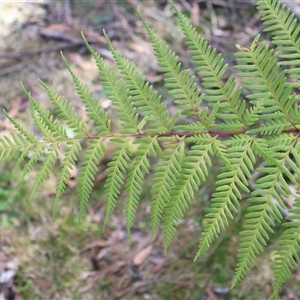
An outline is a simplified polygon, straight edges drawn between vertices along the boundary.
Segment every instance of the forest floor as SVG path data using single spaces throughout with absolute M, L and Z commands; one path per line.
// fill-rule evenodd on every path
M 178 227 L 178 231 L 165 257 L 163 253 L 162 233 L 158 232 L 154 243 L 150 243 L 149 199 L 145 189 L 132 231 L 131 244 L 127 242 L 124 217 L 122 205 L 113 215 L 107 229 L 102 233 L 104 197 L 105 167 L 112 157 L 109 151 L 100 162 L 94 189 L 85 215 L 81 223 L 77 224 L 76 169 L 60 204 L 58 213 L 53 221 L 51 214 L 57 178 L 55 172 L 40 189 L 32 203 L 27 202 L 37 170 L 33 170 L 19 186 L 10 178 L 14 163 L 0 164 L 0 276 L 10 273 L 12 288 L 0 283 L 0 299 L 56 300 L 61 299 L 131 299 L 179 300 L 198 299 L 214 300 L 221 299 L 267 299 L 272 290 L 273 273 L 271 268 L 276 241 L 276 232 L 264 254 L 260 256 L 247 276 L 234 290 L 230 288 L 236 262 L 240 230 L 246 204 L 242 204 L 240 213 L 219 238 L 203 258 L 192 262 L 198 247 L 203 218 L 207 211 L 217 172 L 213 167 L 210 171 L 209 183 L 200 188 L 191 207 Z M 138 6 L 150 25 L 180 58 L 184 67 L 192 67 L 181 32 L 176 26 L 176 17 L 170 5 L 164 0 L 148 1 L 125 0 L 105 1 L 72 1 L 60 1 L 16 2 L 12 1 L 0 2 L 0 107 L 19 120 L 28 128 L 35 132 L 29 109 L 29 101 L 21 86 L 20 81 L 34 98 L 50 109 L 51 105 L 38 80 L 43 81 L 70 101 L 78 113 L 86 118 L 83 106 L 79 100 L 70 76 L 61 58 L 61 51 L 76 74 L 88 85 L 105 108 L 109 109 L 111 102 L 105 98 L 98 80 L 97 68 L 86 48 L 81 37 L 81 31 L 93 47 L 111 65 L 113 61 L 103 34 L 104 29 L 115 47 L 140 68 L 148 81 L 164 96 L 167 106 L 172 110 L 171 100 L 163 83 L 163 78 L 137 11 Z M 253 1 L 222 0 L 198 1 L 178 0 L 175 4 L 188 16 L 195 27 L 224 58 L 229 65 L 228 75 L 235 74 L 233 54 L 236 50 L 235 44 L 249 45 L 254 37 L 264 29 Z M 298 267 L 282 292 L 281 299 L 300 299 L 300 271 Z M 14 129 L 0 112 L 1 135 L 8 134 Z

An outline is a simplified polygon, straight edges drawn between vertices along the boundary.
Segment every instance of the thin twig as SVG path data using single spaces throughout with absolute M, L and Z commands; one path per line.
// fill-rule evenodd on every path
M 25 51 L 10 53 L 0 53 L 0 59 L 9 58 L 22 59 L 23 57 L 35 55 L 43 53 L 58 52 L 62 50 L 74 47 L 78 47 L 79 46 L 84 45 L 84 41 L 77 40 L 79 41 L 77 42 L 75 42 L 66 44 L 66 43 L 51 47 L 44 47 L 37 49 Z
M 24 63 L 23 62 L 19 62 L 15 64 L 0 70 L 0 76 L 6 75 L 6 74 L 14 72 L 21 70 L 24 66 Z
M 65 9 L 64 13 L 65 19 L 68 24 L 71 24 L 73 20 L 72 15 L 72 9 L 71 0 L 64 0 L 64 5 Z

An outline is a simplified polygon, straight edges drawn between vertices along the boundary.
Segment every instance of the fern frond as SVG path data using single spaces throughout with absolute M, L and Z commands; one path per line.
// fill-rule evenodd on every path
M 257 204 L 251 206 L 247 215 L 246 214 L 247 219 L 244 225 L 245 230 L 240 234 L 243 235 L 242 240 L 239 251 L 238 258 L 238 262 L 235 275 L 232 284 L 232 288 L 244 277 L 246 273 L 253 263 L 258 254 L 260 254 L 263 250 L 262 245 L 266 245 L 266 242 L 269 238 L 269 234 L 274 232 L 271 227 L 275 225 L 273 218 L 278 222 L 280 222 L 281 216 L 279 211 L 277 207 L 273 204 L 272 195 L 267 193 L 265 197 L 257 197 L 248 199 L 248 201 Z M 275 179 L 270 187 L 270 191 L 274 187 L 275 183 Z
M 68 70 L 72 77 L 77 93 L 82 101 L 85 107 L 87 115 L 94 121 L 96 125 L 96 129 L 100 135 L 104 136 L 110 134 L 111 134 L 111 126 L 110 121 L 108 118 L 107 113 L 105 113 L 103 108 L 99 104 L 99 100 L 94 98 L 92 93 L 90 89 L 85 85 L 81 81 L 74 73 L 67 62 L 62 53 L 61 54 L 64 62 Z
M 41 106 L 41 104 L 33 99 L 29 93 L 28 96 L 30 100 L 30 104 L 32 109 L 38 116 L 37 116 L 40 120 L 41 124 L 45 129 L 46 131 L 50 131 L 50 134 L 48 135 L 51 141 L 51 137 L 55 140 L 64 140 L 67 138 L 67 134 L 65 129 L 62 125 L 58 120 L 53 120 L 54 116 L 50 114 L 49 110 L 46 109 Z
M 181 109 L 183 115 L 192 116 L 196 116 L 201 123 L 202 121 L 199 117 L 199 107 L 201 103 L 203 98 L 197 85 L 195 81 L 195 76 L 190 76 L 191 70 L 187 69 L 180 71 L 181 67 L 181 63 L 179 63 L 178 58 L 175 53 L 170 50 L 165 42 L 159 38 L 155 32 L 151 29 L 144 18 L 140 15 L 142 20 L 147 31 L 156 56 L 158 59 L 158 63 L 164 75 L 165 82 L 165 86 L 169 88 L 169 93 L 174 97 L 177 107 Z
M 281 59 L 279 63 L 281 65 L 287 66 L 291 66 L 291 68 L 286 70 L 290 77 L 299 80 L 300 78 L 299 72 L 300 62 L 300 43 L 299 36 L 300 30 L 298 21 L 295 17 L 295 13 L 291 13 L 290 9 L 286 9 L 281 3 L 275 0 L 257 0 L 257 8 L 261 11 L 263 24 L 267 26 L 264 30 L 269 32 L 273 35 L 272 42 L 276 46 L 279 51 L 279 56 Z M 299 88 L 299 82 L 290 84 L 291 86 Z
M 290 112 L 296 96 L 291 95 L 291 88 L 286 81 L 285 76 L 285 71 L 279 72 L 279 66 L 277 63 L 277 55 L 263 43 L 257 44 L 260 36 L 257 36 L 252 43 L 246 50 L 235 54 L 242 65 L 237 65 L 236 68 L 244 71 L 237 75 L 243 78 L 243 86 L 255 92 L 247 97 L 254 100 L 250 102 L 255 105 L 260 101 L 262 101 L 263 109 L 263 115 L 258 114 L 258 118 L 266 120 L 264 126 L 260 126 L 261 129 L 256 129 L 247 131 L 253 133 L 261 133 L 266 134 L 279 133 L 282 131 L 291 127 L 296 129 L 296 126 L 290 116 Z M 267 93 L 271 96 L 267 98 L 263 92 Z M 251 80 L 255 77 L 255 81 Z
M 212 48 L 204 38 L 199 35 L 189 22 L 187 18 L 177 10 L 177 8 L 173 5 L 178 17 L 180 26 L 185 36 L 186 43 L 190 50 L 188 51 L 192 56 L 192 60 L 196 66 L 196 70 L 201 77 L 203 81 L 201 85 L 204 87 L 203 94 L 203 100 L 207 101 L 210 106 L 214 105 L 218 102 L 220 102 L 220 107 L 216 116 L 222 120 L 224 123 L 216 128 L 221 128 L 228 130 L 238 130 L 244 127 L 247 127 L 243 119 L 243 115 L 245 108 L 245 102 L 240 100 L 241 88 L 237 88 L 237 82 L 232 76 L 224 83 L 222 82 L 222 78 L 227 69 L 227 65 L 223 63 L 224 61 L 221 54 L 216 54 L 216 50 Z
M 285 282 L 291 275 L 291 269 L 296 268 L 297 264 L 300 260 L 300 227 L 299 229 L 300 221 L 299 223 L 300 215 L 300 199 L 299 197 L 294 200 L 293 209 L 289 210 L 291 214 L 286 218 L 288 222 L 282 225 L 288 228 L 283 232 L 279 242 L 279 246 L 276 251 L 274 271 L 275 275 L 275 279 L 272 297 L 272 299 L 277 299 L 279 293 L 282 286 Z
M 23 136 L 24 135 L 12 133 L 11 138 L 6 137 L 8 136 L 3 136 L 0 140 L 0 155 L 1 160 L 5 161 L 5 160 L 9 161 L 25 147 L 28 146 L 28 141 L 27 143 Z M 32 146 L 34 145 L 33 143 Z
M 212 200 L 212 204 L 203 222 L 204 230 L 201 237 L 199 249 L 195 258 L 195 260 L 203 255 L 208 249 L 213 240 L 217 238 L 221 230 L 228 226 L 228 218 L 233 219 L 233 213 L 237 212 L 237 208 L 242 197 L 240 190 L 249 194 L 248 184 L 248 180 L 252 177 L 252 173 L 256 159 L 251 146 L 253 142 L 253 138 L 249 136 L 236 136 L 232 138 L 234 144 L 229 146 L 227 153 L 230 165 L 223 166 L 222 173 L 218 176 L 218 180 L 216 183 L 216 191 L 213 195 Z
M 43 138 L 44 141 L 49 142 L 50 142 L 52 137 L 52 133 L 50 129 L 46 124 L 45 121 L 35 109 L 34 103 L 35 101 L 31 99 L 30 98 L 31 116 L 32 118 L 35 124 L 35 125 L 41 134 Z
M 53 115 L 51 115 L 49 110 L 41 106 L 41 104 L 37 101 L 33 99 L 30 92 L 27 91 L 23 85 L 22 86 L 22 87 L 30 102 L 31 114 L 34 120 L 35 120 L 35 124 L 38 128 L 42 134 L 45 141 L 45 137 L 46 138 L 50 141 L 53 137 L 55 140 L 63 140 L 67 138 L 67 135 L 65 130 L 61 123 L 57 120 L 54 120 L 54 119 Z
M 77 180 L 78 184 L 79 207 L 79 220 L 81 220 L 83 214 L 85 209 L 91 192 L 94 184 L 95 175 L 98 169 L 97 164 L 98 166 L 99 159 L 104 155 L 105 151 L 105 147 L 101 138 L 95 140 L 91 140 L 90 144 L 87 149 L 85 156 L 83 160 L 82 166 L 79 172 L 79 175 Z
M 269 163 L 274 165 L 289 179 L 291 183 L 296 185 L 297 183 L 295 176 L 296 175 L 300 178 L 300 169 L 295 165 L 294 160 L 298 163 L 300 162 L 299 151 L 300 150 L 299 145 L 299 135 L 287 134 L 284 134 L 275 136 L 271 137 L 268 137 L 267 141 L 270 153 L 268 159 Z M 293 159 L 289 156 L 292 155 Z
M 158 226 L 162 218 L 163 213 L 166 205 L 169 199 L 168 195 L 170 191 L 174 186 L 175 182 L 177 178 L 181 172 L 181 166 L 183 161 L 184 155 L 184 150 L 185 144 L 184 139 L 178 137 L 177 141 L 175 136 L 174 138 L 168 138 L 160 139 L 161 142 L 167 143 L 165 146 L 164 144 L 165 150 L 163 154 L 162 161 L 157 164 L 155 172 L 153 178 L 152 182 L 151 195 L 151 237 L 153 241 L 153 239 Z
M 216 140 L 216 137 L 212 137 L 204 134 L 195 137 L 187 138 L 187 141 L 200 143 L 198 145 L 194 145 L 183 160 L 181 167 L 181 171 L 178 178 L 176 179 L 172 189 L 170 192 L 170 198 L 165 207 L 163 213 L 164 217 L 162 221 L 162 227 L 164 234 L 164 242 L 165 252 L 168 247 L 176 230 L 175 228 L 182 217 L 184 212 L 188 209 L 188 205 L 192 200 L 194 196 L 194 191 L 198 190 L 200 183 L 203 183 L 208 175 L 207 166 L 211 166 L 211 162 L 209 154 L 213 154 L 213 144 Z
M 149 174 L 150 165 L 149 163 L 148 156 L 151 155 L 156 156 L 156 151 L 155 147 L 160 146 L 158 146 L 156 138 L 149 138 L 138 139 L 135 143 L 141 144 L 137 149 L 135 161 L 129 172 L 128 178 L 125 187 L 125 191 L 127 194 L 126 198 L 125 211 L 127 235 L 130 240 L 130 230 L 132 226 L 135 216 L 137 205 L 140 199 L 140 194 L 144 180 L 144 174 Z
M 33 186 L 31 192 L 29 196 L 29 201 L 31 201 L 36 192 L 38 188 L 45 180 L 49 175 L 53 169 L 53 168 L 58 156 L 58 152 L 57 143 L 52 143 L 47 153 L 44 161 L 38 173 Z
M 20 177 L 19 182 L 22 182 L 27 174 L 30 172 L 37 163 L 40 158 L 43 154 L 44 153 L 45 145 L 44 143 L 40 143 L 36 145 L 33 153 L 30 159 L 26 164 L 22 171 L 22 173 Z
M 93 188 L 99 160 L 107 150 L 114 152 L 106 170 L 108 176 L 104 187 L 106 199 L 104 224 L 105 228 L 121 194 L 125 190 L 125 213 L 128 238 L 141 200 L 143 184 L 150 172 L 154 170 L 150 191 L 151 201 L 151 235 L 152 241 L 160 224 L 164 234 L 164 247 L 166 252 L 176 231 L 176 227 L 188 209 L 200 186 L 206 181 L 213 162 L 220 167 L 211 201 L 211 206 L 205 216 L 196 259 L 204 254 L 237 212 L 241 203 L 247 194 L 249 206 L 245 219 L 234 278 L 232 283 L 233 287 L 243 278 L 267 243 L 275 225 L 282 221 L 281 211 L 286 208 L 283 199 L 291 194 L 291 184 L 300 185 L 300 107 L 296 88 L 300 88 L 300 27 L 293 15 L 275 0 L 256 0 L 268 30 L 274 36 L 272 42 L 277 47 L 278 53 L 264 42 L 259 42 L 260 36 L 256 36 L 250 46 L 237 46 L 238 74 L 227 79 L 225 75 L 227 67 L 223 59 L 191 25 L 186 17 L 171 3 L 176 13 L 200 81 L 196 80 L 192 70 L 183 69 L 177 56 L 141 16 L 165 80 L 165 85 L 174 99 L 174 115 L 167 109 L 160 96 L 132 62 L 128 61 L 113 45 L 106 35 L 108 46 L 114 57 L 115 65 L 111 66 L 84 40 L 97 66 L 101 85 L 107 98 L 112 101 L 115 120 L 120 123 L 113 132 L 110 118 L 89 89 L 72 70 L 66 59 L 62 58 L 71 76 L 77 93 L 81 99 L 89 117 L 95 124 L 97 134 L 89 134 L 86 122 L 75 112 L 70 103 L 45 84 L 41 82 L 55 109 L 53 113 L 36 100 L 23 88 L 29 99 L 32 118 L 35 125 L 42 135 L 41 140 L 4 112 L 17 131 L 9 136 L 0 136 L 0 161 L 17 161 L 12 175 L 21 182 L 36 164 L 40 167 L 36 180 L 31 187 L 30 201 L 55 166 L 60 149 L 65 153 L 58 175 L 53 211 L 53 216 L 58 209 L 60 200 L 67 187 L 71 171 L 81 156 L 83 161 L 79 168 L 78 184 L 79 220 L 82 217 Z M 273 299 L 279 294 L 280 288 L 300 259 L 300 198 L 297 198 L 285 225 L 287 229 L 282 235 L 275 258 L 275 283 Z M 68 136 L 64 123 L 75 132 L 75 136 Z M 242 91 L 244 87 L 248 95 L 243 100 Z M 82 145 L 89 144 L 83 154 Z M 111 142 L 118 144 L 113 148 L 109 147 Z M 254 171 L 258 177 L 254 180 Z
M 117 65 L 126 84 L 133 101 L 134 101 L 135 105 L 144 115 L 150 127 L 154 129 L 150 130 L 147 129 L 147 133 L 155 132 L 156 133 L 163 133 L 172 130 L 172 124 L 169 118 L 169 113 L 165 105 L 161 101 L 161 95 L 158 95 L 156 91 L 154 92 L 152 86 L 147 82 L 145 80 L 142 74 L 132 62 L 127 60 L 119 51 L 115 50 L 111 42 L 105 33 L 104 33 L 110 49 L 113 55 Z
M 269 99 L 270 95 L 269 93 L 266 93 L 261 101 L 257 101 L 249 108 L 245 110 L 244 120 L 245 122 L 249 127 L 254 124 L 259 120 L 260 116 L 265 108 L 264 105 L 265 102 Z M 247 133 L 249 133 L 248 130 Z
M 243 277 L 252 264 L 257 255 L 263 251 L 262 245 L 266 245 L 266 243 L 269 238 L 269 234 L 273 232 L 271 226 L 275 226 L 275 221 L 280 223 L 282 216 L 278 207 L 286 207 L 281 199 L 281 195 L 287 197 L 291 192 L 286 180 L 283 176 L 285 172 L 294 183 L 295 181 L 285 166 L 289 161 L 289 155 L 292 151 L 297 141 L 293 135 L 286 135 L 286 145 L 279 151 L 277 143 L 276 146 L 267 145 L 265 141 L 257 140 L 253 141 L 254 150 L 257 154 L 266 159 L 263 167 L 256 170 L 265 174 L 262 178 L 258 179 L 252 193 L 252 197 L 247 200 L 252 204 L 248 209 L 249 213 L 245 217 L 247 218 L 244 226 L 245 230 L 241 233 L 243 236 L 240 246 L 239 253 L 239 259 L 232 285 L 233 288 Z
M 282 114 L 278 119 L 275 119 L 267 122 L 263 124 L 258 128 L 252 129 L 246 132 L 249 133 L 268 135 L 279 134 L 285 130 L 286 129 L 290 128 L 290 123 L 286 122 L 287 121 L 282 118 Z
M 5 110 L 3 110 L 3 112 L 7 119 L 12 123 L 19 133 L 27 139 L 26 142 L 24 139 L 24 143 L 27 143 L 32 142 L 30 143 L 35 144 L 38 142 L 36 136 L 32 133 L 27 130 L 18 122 L 9 116 Z
M 137 133 L 141 129 L 137 123 L 138 121 L 138 115 L 133 104 L 128 90 L 124 81 L 117 76 L 115 70 L 106 65 L 103 60 L 97 52 L 91 48 L 84 36 L 83 37 L 87 47 L 94 58 L 98 69 L 100 79 L 100 83 L 102 84 L 105 94 L 113 103 L 117 115 L 121 122 L 121 128 L 120 132 L 124 134 Z
M 201 133 L 205 128 L 205 126 L 200 122 L 193 122 L 193 123 L 181 125 L 177 125 L 176 128 L 178 130 L 187 131 L 185 132 Z
M 79 154 L 81 150 L 81 146 L 80 142 L 75 140 L 76 141 L 68 141 L 67 143 L 67 147 L 65 151 L 65 156 L 63 161 L 59 172 L 58 181 L 56 187 L 56 194 L 54 202 L 52 215 L 53 217 L 54 218 L 58 208 L 58 204 L 61 196 L 64 192 L 66 188 L 67 183 L 70 177 L 72 167 L 74 167 L 76 161 Z
M 105 216 L 103 230 L 104 230 L 108 222 L 111 215 L 115 208 L 116 202 L 118 198 L 121 191 L 121 187 L 124 181 L 124 175 L 126 172 L 128 167 L 128 163 L 130 160 L 130 148 L 128 142 L 123 140 L 117 139 L 119 140 L 111 140 L 120 143 L 116 148 L 112 160 L 108 163 L 107 174 L 107 179 L 104 187 L 105 187 L 106 204 L 105 207 Z
M 50 101 L 51 101 L 60 117 L 64 120 L 65 120 L 67 125 L 72 129 L 74 130 L 75 136 L 76 138 L 81 137 L 86 137 L 87 135 L 87 126 L 83 121 L 81 117 L 76 113 L 75 114 L 74 110 L 69 102 L 63 97 L 58 95 L 54 90 L 47 86 L 44 82 L 40 81 L 40 83 L 43 87 L 47 93 Z
M 29 154 L 29 153 L 33 146 L 31 145 L 27 145 L 29 146 L 24 147 L 19 155 L 18 160 L 17 158 L 16 164 L 12 173 L 12 175 L 11 175 L 14 180 L 18 180 L 20 183 L 20 179 L 18 178 L 17 177 L 21 169 L 21 165 L 24 161 L 25 159 Z

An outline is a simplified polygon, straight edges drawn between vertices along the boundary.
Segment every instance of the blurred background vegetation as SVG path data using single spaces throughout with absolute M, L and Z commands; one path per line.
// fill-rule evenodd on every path
M 0 164 L 0 300 L 29 299 L 158 299 L 267 299 L 271 292 L 273 275 L 271 268 L 276 244 L 276 231 L 264 254 L 258 258 L 254 267 L 237 289 L 230 291 L 230 282 L 234 273 L 241 226 L 247 204 L 243 202 L 235 219 L 201 260 L 193 262 L 202 228 L 202 220 L 208 208 L 218 169 L 217 161 L 210 171 L 208 183 L 200 189 L 190 209 L 178 227 L 178 232 L 166 257 L 162 250 L 162 234 L 158 232 L 154 243 L 150 244 L 149 207 L 148 190 L 146 186 L 133 229 L 131 244 L 127 244 L 122 200 L 107 229 L 102 233 L 104 194 L 103 187 L 106 177 L 104 170 L 112 155 L 110 150 L 100 162 L 94 189 L 85 217 L 79 225 L 76 221 L 77 208 L 76 183 L 77 170 L 73 169 L 73 175 L 68 184 L 68 189 L 61 202 L 55 219 L 50 218 L 55 190 L 57 169 L 39 191 L 31 204 L 27 200 L 36 173 L 35 169 L 19 184 L 10 179 L 14 163 Z M 31 92 L 34 98 L 50 109 L 50 104 L 37 79 L 42 80 L 70 101 L 78 113 L 88 122 L 83 107 L 76 94 L 71 78 L 62 61 L 60 54 L 61 49 L 73 70 L 91 89 L 108 111 L 111 103 L 104 95 L 97 78 L 97 69 L 81 38 L 81 30 L 95 49 L 112 65 L 113 60 L 102 34 L 104 28 L 116 48 L 139 67 L 146 77 L 163 96 L 166 104 L 171 112 L 173 103 L 164 87 L 163 78 L 137 11 L 138 6 L 148 22 L 179 56 L 184 66 L 193 68 L 180 30 L 176 26 L 177 21 L 171 6 L 164 0 L 77 1 L 66 0 L 62 1 L 0 1 L 0 106 L 38 135 L 32 123 L 27 98 L 22 90 L 20 82 Z M 233 74 L 235 44 L 248 45 L 255 35 L 264 30 L 254 1 L 220 0 L 206 0 L 200 1 L 178 0 L 175 5 L 188 16 L 199 33 L 207 38 L 211 45 L 224 55 L 225 60 L 229 63 L 228 76 Z M 300 271 L 296 270 L 282 293 L 282 299 L 299 299 Z M 9 134 L 13 129 L 0 112 L 0 135 Z

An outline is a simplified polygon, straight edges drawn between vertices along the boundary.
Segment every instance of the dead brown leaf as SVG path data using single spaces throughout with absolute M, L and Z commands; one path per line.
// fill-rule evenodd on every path
M 98 241 L 91 243 L 87 245 L 83 248 L 80 251 L 81 254 L 96 247 L 101 248 L 103 248 L 111 246 L 115 241 L 113 240 L 101 240 L 103 241 Z
M 137 253 L 133 259 L 133 265 L 135 266 L 139 266 L 144 263 L 144 262 L 150 254 L 153 248 L 153 245 L 150 245 L 148 246 Z

